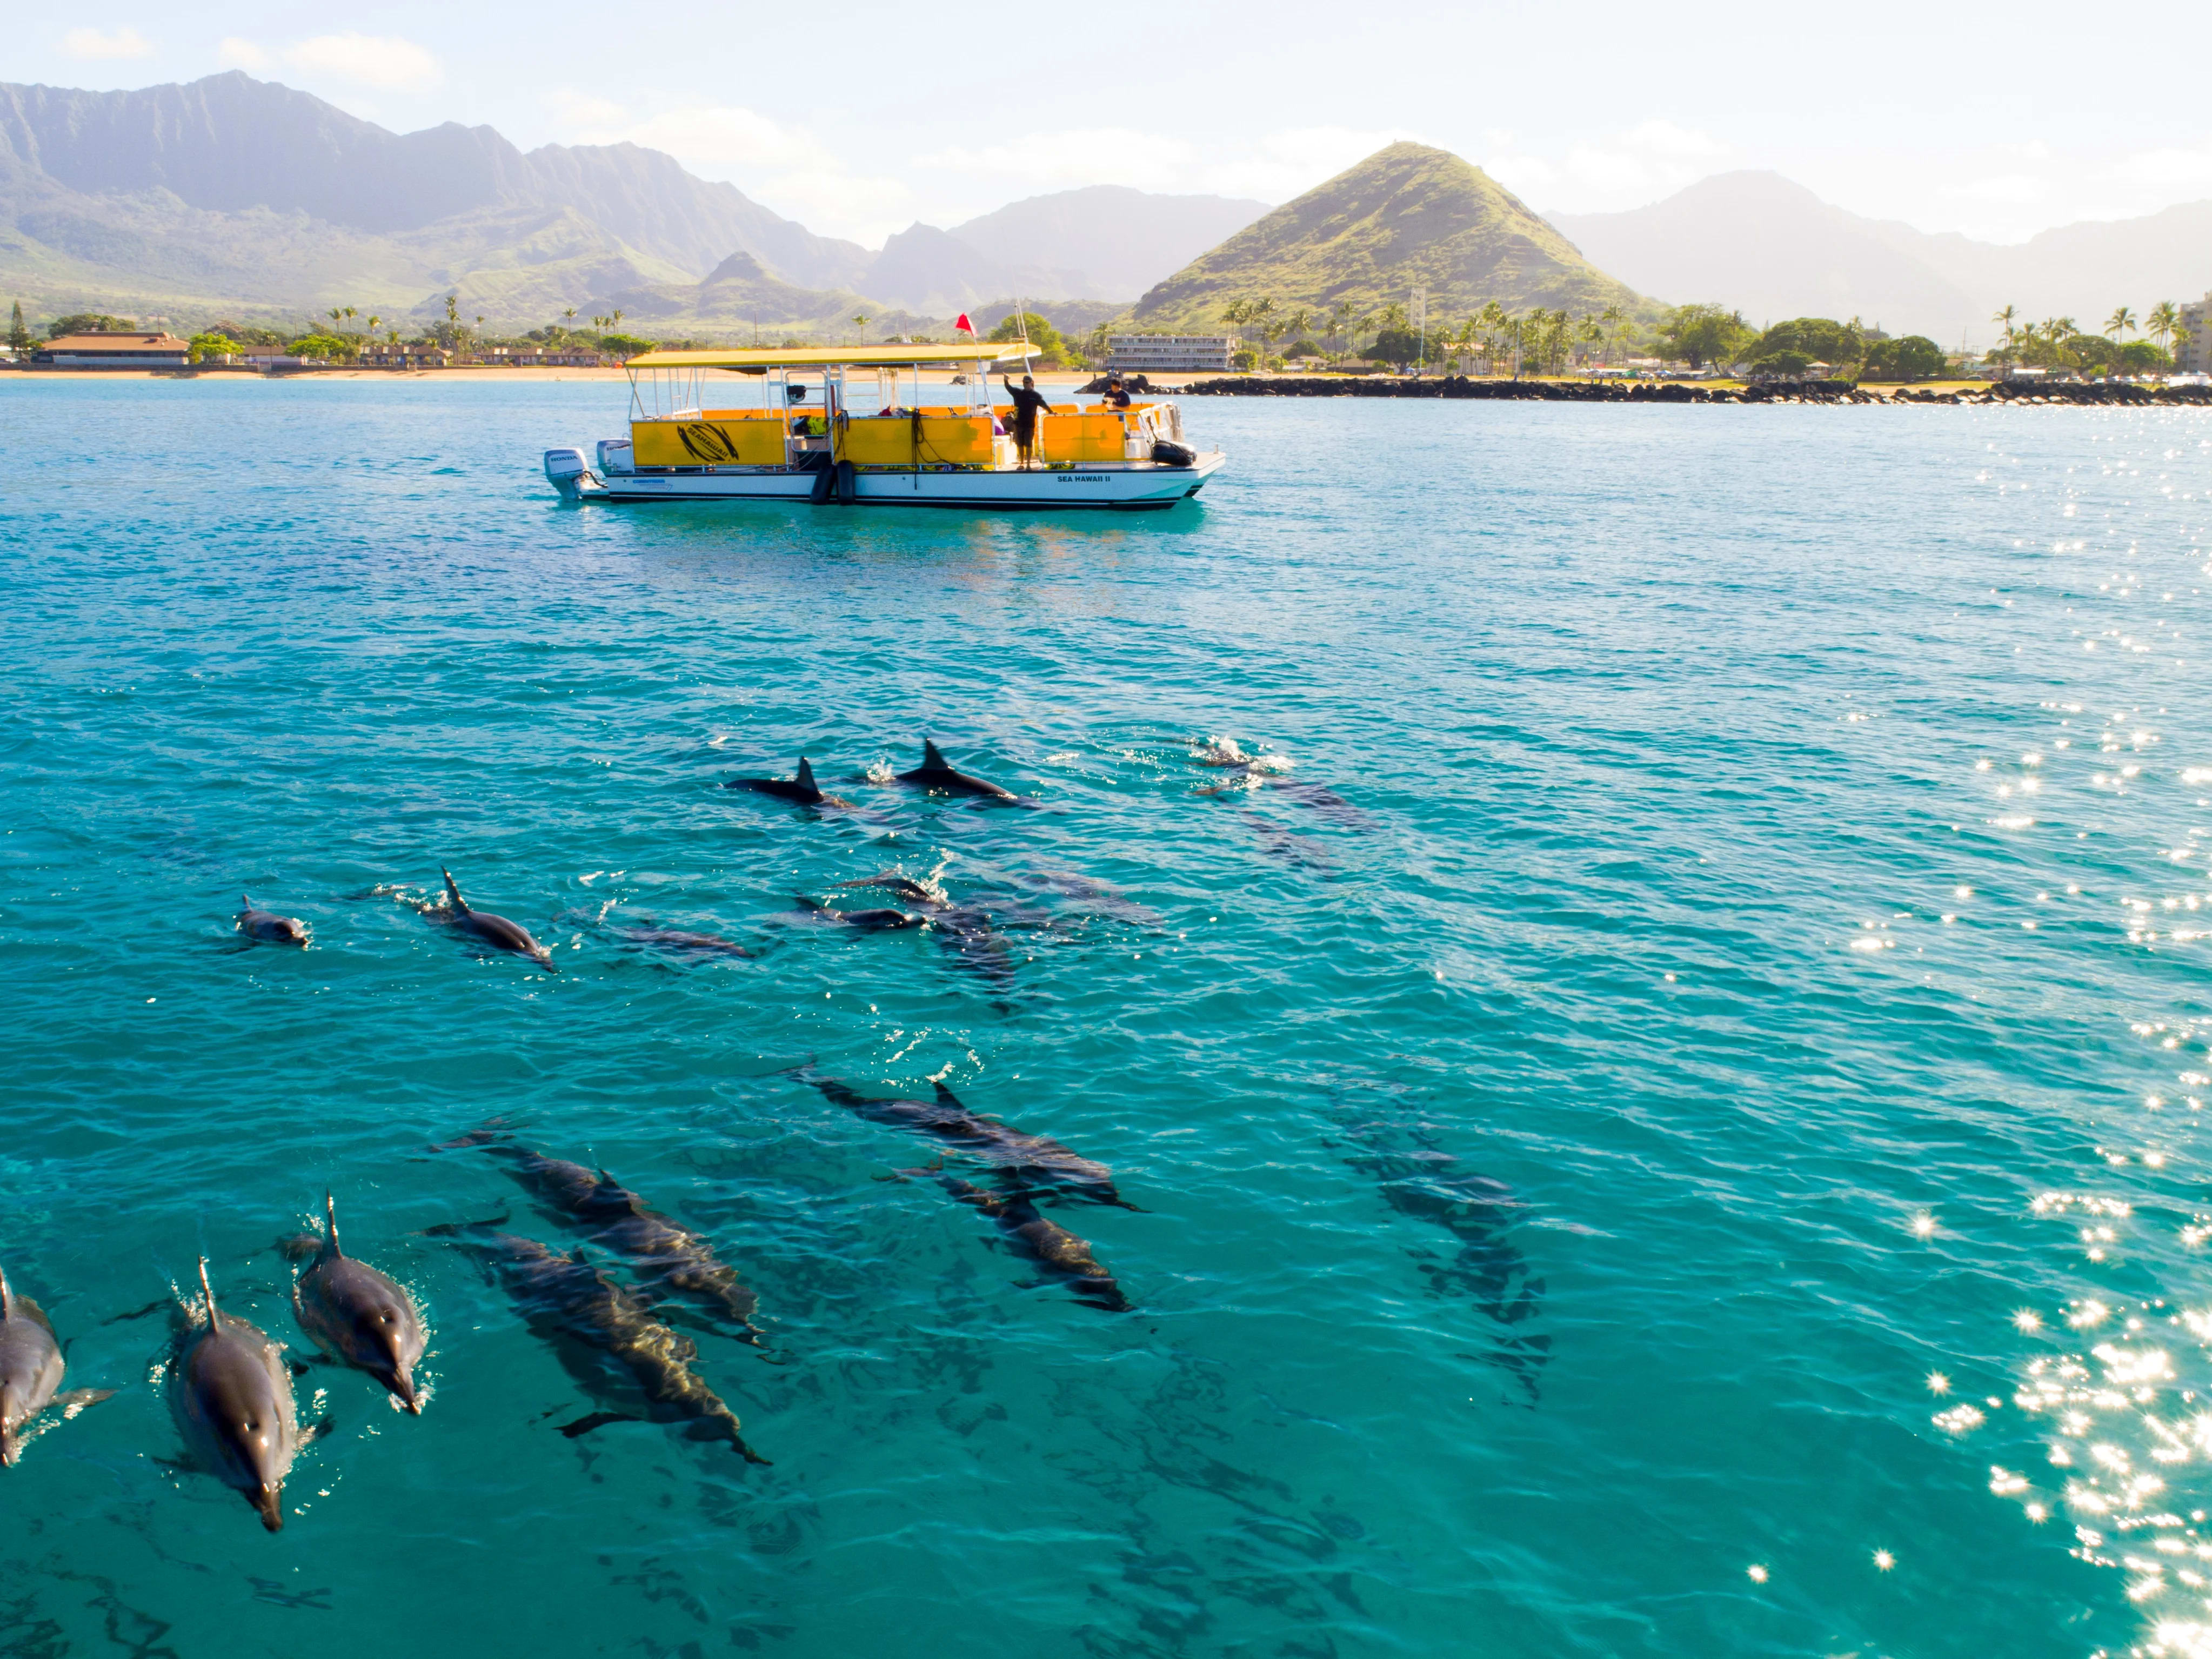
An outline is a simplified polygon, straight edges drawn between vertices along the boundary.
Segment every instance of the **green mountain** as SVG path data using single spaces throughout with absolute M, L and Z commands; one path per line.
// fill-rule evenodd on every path
M 1431 323 L 1456 322 L 1493 299 L 1516 312 L 1539 306 L 1580 314 L 1617 306 L 1636 316 L 1654 315 L 1659 306 L 1590 264 L 1564 236 L 1477 167 L 1447 151 L 1399 142 L 1275 210 L 1146 293 L 1133 313 L 1135 324 L 1162 331 L 1219 329 L 1223 307 L 1238 300 L 1273 297 L 1285 309 L 1326 308 L 1347 301 L 1362 313 L 1410 303 L 1414 289 L 1425 288 Z

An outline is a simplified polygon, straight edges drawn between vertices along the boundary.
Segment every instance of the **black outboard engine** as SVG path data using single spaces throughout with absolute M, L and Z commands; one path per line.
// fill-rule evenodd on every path
M 1151 459 L 1157 465 L 1177 468 L 1188 468 L 1194 466 L 1197 458 L 1194 451 L 1182 445 L 1167 441 L 1158 441 L 1153 445 Z

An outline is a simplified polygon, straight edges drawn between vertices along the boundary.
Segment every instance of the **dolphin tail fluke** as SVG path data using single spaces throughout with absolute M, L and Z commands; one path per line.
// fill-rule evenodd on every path
M 203 1288 L 204 1304 L 210 1330 L 218 1329 L 220 1322 L 219 1310 L 212 1291 L 208 1273 L 206 1259 L 203 1256 L 198 1260 L 198 1276 Z
M 325 1212 L 326 1229 L 321 1254 L 332 1258 L 343 1255 L 335 1216 L 334 1200 L 330 1191 L 326 1188 L 325 1199 Z
M 943 770 L 951 769 L 942 753 L 931 738 L 925 738 L 924 747 L 923 769 Z
M 449 870 L 441 867 L 441 874 L 450 902 L 457 912 L 463 915 L 469 914 L 469 908 L 460 894 L 456 883 Z

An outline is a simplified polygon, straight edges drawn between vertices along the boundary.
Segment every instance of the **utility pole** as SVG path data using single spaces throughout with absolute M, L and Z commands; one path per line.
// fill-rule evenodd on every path
M 1426 288 L 1416 288 L 1413 292 L 1413 296 L 1418 339 L 1417 378 L 1425 373 L 1425 312 Z

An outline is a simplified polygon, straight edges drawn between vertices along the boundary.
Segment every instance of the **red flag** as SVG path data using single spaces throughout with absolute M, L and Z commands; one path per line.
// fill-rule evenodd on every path
M 975 331 L 967 314 L 962 313 L 958 318 L 956 324 L 957 331 L 966 333 L 973 337 Z

